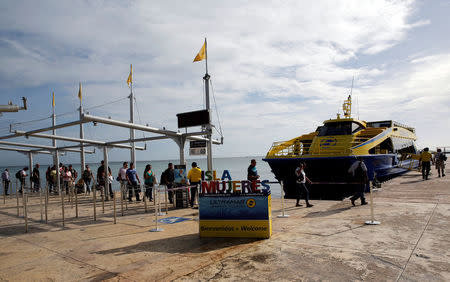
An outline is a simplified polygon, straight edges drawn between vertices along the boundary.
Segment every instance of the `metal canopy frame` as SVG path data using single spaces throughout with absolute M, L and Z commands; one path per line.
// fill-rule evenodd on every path
M 177 131 L 173 131 L 146 126 L 134 123 L 134 97 L 132 80 L 131 80 L 129 100 L 130 98 L 130 122 L 124 122 L 92 115 L 83 112 L 81 96 L 81 81 L 79 91 L 80 105 L 78 109 L 80 119 L 60 124 L 56 124 L 55 104 L 54 93 L 52 107 L 53 112 L 52 119 L 52 126 L 26 131 L 14 130 L 13 132 L 10 125 L 10 135 L 0 136 L 0 140 L 21 137 L 30 137 L 48 139 L 52 139 L 52 146 L 35 144 L 29 144 L 5 141 L 0 141 L 0 145 L 27 147 L 36 149 L 24 149 L 12 147 L 0 147 L 0 150 L 16 151 L 28 154 L 30 170 L 33 166 L 33 154 L 41 153 L 54 155 L 53 162 L 57 167 L 59 163 L 59 156 L 60 152 L 80 152 L 81 173 L 83 173 L 85 166 L 85 153 L 95 153 L 95 148 L 94 151 L 85 151 L 85 147 L 102 147 L 104 156 L 104 162 L 105 168 L 108 168 L 108 152 L 109 148 L 115 148 L 130 149 L 131 163 L 136 161 L 135 150 L 146 150 L 148 146 L 142 147 L 136 147 L 134 143 L 138 142 L 153 141 L 167 139 L 172 139 L 179 147 L 180 164 L 185 164 L 184 148 L 187 140 L 199 140 L 206 141 L 207 145 L 207 169 L 212 172 L 212 144 L 223 144 L 223 135 L 220 140 L 212 140 L 212 129 L 214 126 L 210 122 L 204 126 L 200 132 L 181 133 Z M 83 125 L 89 122 L 98 123 L 130 129 L 130 139 L 112 141 L 102 141 L 85 139 Z M 56 130 L 78 125 L 80 127 L 79 138 L 57 135 Z M 206 110 L 210 111 L 209 86 L 210 77 L 207 70 L 207 60 L 206 62 L 206 72 L 203 78 L 205 82 L 205 90 Z M 157 134 L 159 136 L 155 136 L 140 138 L 135 138 L 135 130 Z M 63 146 L 57 146 L 57 140 L 79 143 L 75 145 Z M 106 180 L 104 195 L 108 198 L 108 188 L 110 184 L 110 178 L 105 176 Z M 57 186 L 61 193 L 60 176 L 60 170 L 57 168 Z M 46 134 L 47 131 L 52 131 L 52 134 Z M 131 64 L 130 66 L 130 76 L 131 74 Z M 30 182 L 32 175 L 30 172 Z M 122 143 L 131 143 L 129 145 Z
M 184 133 L 151 127 L 130 122 L 125 122 L 83 113 L 80 105 L 80 116 L 79 120 L 63 123 L 57 125 L 55 121 L 55 114 L 53 110 L 53 121 L 52 126 L 26 131 L 16 130 L 14 131 L 10 130 L 12 134 L 1 136 L 0 137 L 0 145 L 34 148 L 35 149 L 25 149 L 13 147 L 4 147 L 0 146 L 0 150 L 15 151 L 28 154 L 30 170 L 33 166 L 33 154 L 54 154 L 54 163 L 57 167 L 59 163 L 59 155 L 63 152 L 80 152 L 82 172 L 84 169 L 84 153 L 91 154 L 96 151 L 85 151 L 84 147 L 103 147 L 105 167 L 108 167 L 108 148 L 114 148 L 129 149 L 132 151 L 131 155 L 134 156 L 134 150 L 146 150 L 147 146 L 143 147 L 135 147 L 136 142 L 154 141 L 158 140 L 171 139 L 179 146 L 180 152 L 180 163 L 185 164 L 184 148 L 186 140 L 204 140 L 211 144 L 223 144 L 223 140 L 213 140 L 211 137 L 211 129 L 207 127 L 206 131 Z M 117 127 L 127 128 L 134 133 L 135 130 L 157 134 L 160 136 L 155 136 L 140 138 L 134 138 L 134 134 L 131 134 L 129 139 L 113 141 L 104 141 L 92 140 L 83 138 L 83 124 L 90 122 L 100 123 Z M 23 137 L 29 139 L 29 137 L 48 139 L 52 140 L 54 146 L 3 141 L 2 140 Z M 56 135 L 56 129 L 61 129 L 74 126 L 80 125 L 80 138 L 66 136 Z M 59 140 L 78 143 L 78 144 L 66 146 L 56 146 L 56 140 Z M 106 177 L 106 182 L 104 194 L 108 199 L 108 190 L 110 183 L 109 177 Z M 60 174 L 59 169 L 57 169 L 57 185 L 61 193 Z M 45 134 L 46 131 L 52 131 L 52 134 Z M 127 145 L 122 143 L 129 143 L 132 145 Z M 30 181 L 32 175 L 30 172 Z

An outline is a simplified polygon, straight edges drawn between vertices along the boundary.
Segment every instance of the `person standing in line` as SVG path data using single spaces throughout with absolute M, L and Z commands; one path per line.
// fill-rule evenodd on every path
M 152 166 L 149 164 L 147 164 L 145 168 L 143 178 L 144 176 L 145 195 L 149 200 L 149 201 L 153 201 L 152 191 L 153 189 L 155 177 L 153 172 L 152 170 Z
M 73 168 L 72 163 L 71 165 L 70 163 L 68 168 L 72 175 L 72 180 L 75 182 L 78 176 L 78 175 L 77 171 Z
M 432 156 L 430 152 L 428 147 L 426 147 L 421 154 L 420 157 L 419 161 L 421 162 L 423 180 L 428 180 L 428 178 L 431 168 L 431 162 L 433 162 Z
M 138 182 L 140 185 L 140 180 L 136 170 L 135 171 L 134 163 L 132 162 L 130 163 L 130 167 L 127 171 L 126 174 L 128 183 L 130 187 L 129 191 L 129 195 L 128 199 L 131 203 L 132 199 L 132 193 L 134 190 L 135 194 L 136 200 L 138 203 L 140 200 L 138 188 Z
M 108 173 L 105 172 L 105 169 L 104 160 L 101 161 L 101 166 L 98 168 L 97 173 L 97 183 L 99 183 L 99 186 L 106 187 L 106 182 L 107 184 L 106 177 L 110 177 L 112 174 L 111 168 L 108 165 L 108 170 L 107 168 Z M 109 193 L 111 198 L 115 197 L 112 191 L 112 184 L 110 180 L 109 187 Z M 104 189 L 107 194 L 106 189 Z
M 353 178 L 357 184 L 356 191 L 354 195 L 350 198 L 352 205 L 355 206 L 355 201 L 359 198 L 361 198 L 361 205 L 366 205 L 367 203 L 365 200 L 364 194 L 366 186 L 368 182 L 368 179 L 367 168 L 364 162 L 362 157 L 358 157 L 356 161 L 352 164 L 348 171 L 351 175 L 352 173 Z
M 256 167 L 256 160 L 254 159 L 252 159 L 247 171 L 247 178 L 249 181 L 253 181 L 258 180 L 260 176 L 258 175 Z
M 173 163 L 169 163 L 168 166 L 168 168 L 163 172 L 161 176 L 161 180 L 160 184 L 168 186 L 167 187 L 167 189 L 170 189 L 174 187 L 174 181 L 175 177 L 174 176 L 174 172 Z M 172 203 L 173 205 L 173 197 L 174 193 L 172 190 L 168 190 L 168 197 L 171 205 Z
M 48 167 L 45 174 L 46 178 L 47 187 L 49 187 L 50 183 L 50 178 L 51 168 L 49 165 Z
M 69 194 L 69 184 L 72 180 L 72 174 L 68 167 L 66 167 L 64 168 L 63 179 L 63 187 L 65 187 L 66 195 Z
M 20 188 L 19 192 L 21 195 L 25 186 L 25 182 L 27 175 L 28 177 L 27 172 L 29 169 L 28 167 L 24 167 L 23 169 L 19 171 L 16 175 L 16 178 L 18 178 L 20 182 Z
M 49 193 L 53 192 L 52 191 L 57 194 L 58 193 L 57 180 L 57 169 L 55 165 L 51 168 L 50 174 L 49 189 Z
M 444 177 L 445 175 L 445 162 L 447 159 L 447 157 L 443 151 L 439 148 L 438 147 L 437 152 L 434 157 L 434 161 L 436 168 L 438 172 L 438 177 Z
M 10 181 L 10 177 L 9 170 L 6 168 L 2 174 L 2 179 L 4 190 L 4 196 L 9 195 L 8 192 Z
M 295 171 L 297 188 L 297 195 L 296 206 L 301 206 L 299 203 L 301 196 L 302 192 L 303 193 L 305 197 L 306 207 L 308 208 L 313 206 L 309 201 L 309 191 L 307 187 L 306 186 L 306 182 L 310 183 L 311 184 L 312 183 L 308 178 L 305 173 L 304 169 L 306 168 L 306 164 L 304 163 L 299 163 L 301 164 L 297 167 Z
M 191 196 L 190 203 L 191 207 L 193 207 L 196 199 L 196 197 L 198 190 L 198 186 L 200 185 L 201 179 L 201 169 L 198 167 L 196 162 L 194 162 L 193 161 L 191 170 L 188 172 L 188 176 L 187 177 L 189 181 L 191 188 L 190 186 Z
M 83 172 L 82 178 L 86 187 L 86 191 L 89 195 L 90 193 L 90 188 L 91 182 L 94 177 L 89 165 L 87 165 L 86 164 L 85 169 Z
M 38 192 L 40 188 L 40 176 L 39 167 L 40 167 L 38 163 L 35 166 L 35 167 L 32 172 L 33 192 Z
M 121 191 L 122 199 L 125 200 L 126 196 L 127 178 L 126 173 L 128 169 L 128 162 L 123 162 L 123 166 L 119 169 L 118 176 L 118 180 L 120 183 L 121 187 Z

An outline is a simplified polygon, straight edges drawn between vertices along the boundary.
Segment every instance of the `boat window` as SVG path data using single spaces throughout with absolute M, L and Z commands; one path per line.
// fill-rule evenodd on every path
M 350 122 L 331 122 L 333 123 L 328 123 L 321 127 L 318 136 L 323 136 L 342 135 L 351 135 L 352 129 L 352 123 Z
M 352 125 L 352 134 L 353 134 L 363 129 L 364 129 L 360 124 L 353 122 Z

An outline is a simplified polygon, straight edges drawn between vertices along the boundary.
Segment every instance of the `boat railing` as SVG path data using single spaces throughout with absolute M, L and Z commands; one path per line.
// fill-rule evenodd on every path
M 297 157 L 308 154 L 310 146 L 311 146 L 312 142 L 311 140 L 307 140 L 301 141 L 296 140 L 292 141 L 282 141 L 274 142 L 271 147 L 266 157 Z

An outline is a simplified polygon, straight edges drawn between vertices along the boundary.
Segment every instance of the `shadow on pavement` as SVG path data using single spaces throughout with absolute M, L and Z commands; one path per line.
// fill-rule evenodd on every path
M 203 253 L 233 246 L 251 243 L 263 239 L 243 238 L 199 238 L 198 233 L 166 238 L 143 242 L 124 247 L 116 248 L 95 252 L 97 254 L 108 255 L 106 254 L 122 255 L 143 252 L 179 253 L 185 253 L 189 252 L 196 253 Z

